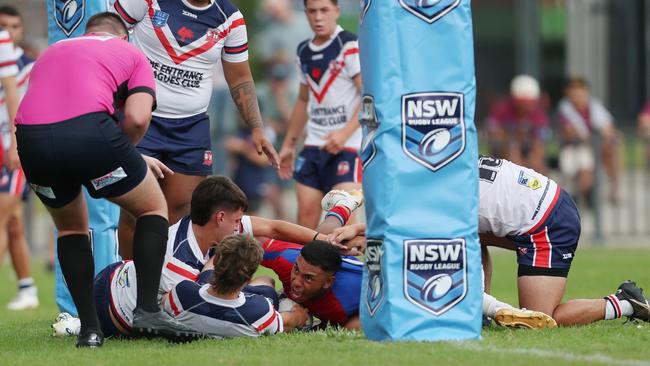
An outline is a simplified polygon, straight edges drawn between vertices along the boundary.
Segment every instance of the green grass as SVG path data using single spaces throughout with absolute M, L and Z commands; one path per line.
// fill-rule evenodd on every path
M 207 340 L 181 345 L 173 345 L 161 340 L 108 340 L 104 347 L 98 350 L 75 350 L 73 338 L 52 338 L 50 325 L 57 312 L 53 298 L 53 279 L 40 264 L 34 268 L 42 305 L 38 310 L 16 313 L 4 310 L 4 305 L 14 294 L 14 279 L 10 267 L 5 265 L 0 271 L 0 307 L 0 365 L 38 365 L 42 364 L 65 365 L 161 365 L 165 364 L 220 365 L 394 365 L 398 364 L 437 365 L 497 364 L 502 365 L 538 365 L 593 364 L 650 366 L 650 324 L 638 326 L 620 320 L 596 323 L 589 326 L 540 331 L 531 331 L 494 328 L 484 331 L 481 342 L 410 343 L 379 343 L 367 341 L 360 332 L 346 332 L 332 329 L 310 334 L 289 334 L 259 339 Z M 601 297 L 611 292 L 625 279 L 632 278 L 650 290 L 649 249 L 619 249 L 584 248 L 579 251 L 570 275 L 566 298 L 584 297 L 588 298 Z M 494 267 L 493 294 L 503 300 L 516 303 L 515 275 L 516 269 L 514 254 L 500 251 L 493 254 Z

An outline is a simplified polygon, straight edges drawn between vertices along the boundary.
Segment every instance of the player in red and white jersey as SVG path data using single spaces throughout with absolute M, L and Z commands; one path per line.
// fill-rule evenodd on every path
M 515 164 L 507 160 L 484 156 L 479 158 L 479 232 L 482 245 L 493 245 L 516 251 L 518 264 L 518 285 L 520 306 L 549 314 L 561 325 L 577 325 L 626 316 L 650 322 L 650 305 L 640 289 L 631 281 L 623 282 L 615 293 L 602 299 L 577 299 L 561 303 L 570 267 L 576 251 L 581 231 L 580 216 L 571 196 L 551 179 L 533 170 Z M 487 292 L 490 286 L 491 266 L 487 249 L 483 247 Z
M 316 227 L 320 217 L 319 201 L 332 189 L 352 190 L 361 187 L 361 163 L 358 151 L 361 141 L 358 117 L 361 97 L 361 80 L 357 36 L 342 29 L 337 23 L 340 10 L 337 0 L 305 0 L 304 4 L 307 18 L 315 35 L 313 39 L 302 42 L 297 49 L 297 59 L 300 69 L 300 89 L 280 155 L 281 164 L 280 175 L 283 179 L 294 178 L 297 182 L 296 186 L 298 201 L 298 224 L 308 227 Z M 294 164 L 296 146 L 303 131 L 307 124 L 307 135 L 303 149 Z
M 0 262 L 4 256 L 4 250 L 8 248 L 18 282 L 18 292 L 16 296 L 6 307 L 11 310 L 20 310 L 34 308 L 39 305 L 36 286 L 31 275 L 29 248 L 25 238 L 22 200 L 26 199 L 29 191 L 26 179 L 22 168 L 18 167 L 12 170 L 8 169 L 0 159 L 0 241 L 8 239 L 8 246 L 0 242 Z M 23 19 L 16 9 L 10 6 L 0 6 L 0 26 L 8 32 L 14 44 L 13 50 L 18 72 L 16 79 L 19 97 L 20 99 L 25 94 L 28 84 L 29 77 L 34 60 L 26 56 L 23 51 L 17 44 L 22 42 L 24 34 Z M 6 102 L 4 89 L 0 89 L 0 125 L 1 145 L 7 147 L 11 146 L 13 138 L 13 121 L 9 119 L 8 105 Z
M 212 89 L 212 74 L 215 63 L 222 62 L 225 77 L 234 100 L 246 125 L 252 130 L 252 140 L 259 154 L 265 153 L 273 165 L 278 165 L 278 157 L 272 145 L 265 136 L 254 85 L 248 61 L 248 42 L 245 21 L 240 11 L 229 0 L 116 0 L 113 9 L 133 30 L 133 42 L 147 57 L 153 68 L 157 86 L 158 106 L 153 115 L 149 129 L 138 147 L 142 153 L 158 158 L 175 173 L 162 177 L 160 182 L 168 204 L 170 222 L 175 222 L 189 213 L 191 194 L 198 183 L 212 172 L 212 155 L 207 110 Z M 120 228 L 120 246 L 124 257 L 130 257 L 130 244 L 128 232 L 134 223 L 127 215 L 121 215 Z

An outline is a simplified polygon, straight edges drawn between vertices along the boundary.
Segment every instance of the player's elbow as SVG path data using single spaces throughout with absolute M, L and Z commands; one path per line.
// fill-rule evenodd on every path
M 124 124 L 129 126 L 134 129 L 141 130 L 145 130 L 148 128 L 149 122 L 151 118 L 151 111 L 143 108 L 133 108 L 125 111 L 124 116 Z

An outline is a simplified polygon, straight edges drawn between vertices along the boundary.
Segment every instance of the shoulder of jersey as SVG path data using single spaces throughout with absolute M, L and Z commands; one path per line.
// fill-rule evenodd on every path
M 239 9 L 233 4 L 228 0 L 217 0 L 213 3 L 216 5 L 216 8 L 223 12 L 226 17 L 230 17 L 231 16 L 235 13 L 239 11 Z
M 351 32 L 344 30 L 337 35 L 337 36 L 341 41 L 344 44 L 348 42 L 355 41 L 357 41 L 357 35 Z
M 296 53 L 299 55 L 300 55 L 305 48 L 307 48 L 308 45 L 311 40 L 312 39 L 307 39 L 303 41 L 298 45 Z

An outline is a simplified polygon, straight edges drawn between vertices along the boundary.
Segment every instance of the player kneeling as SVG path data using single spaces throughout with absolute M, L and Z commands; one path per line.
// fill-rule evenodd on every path
M 247 235 L 231 235 L 222 240 L 216 248 L 213 261 L 214 271 L 204 271 L 201 278 L 212 274 L 208 284 L 202 285 L 196 282 L 186 280 L 179 283 L 172 289 L 163 301 L 164 309 L 182 323 L 196 331 L 215 338 L 248 336 L 253 337 L 267 334 L 271 335 L 302 326 L 307 322 L 307 310 L 296 304 L 289 312 L 279 313 L 273 305 L 278 303 L 277 295 L 270 280 L 269 285 L 247 286 L 262 260 L 263 250 L 259 243 L 252 237 Z

